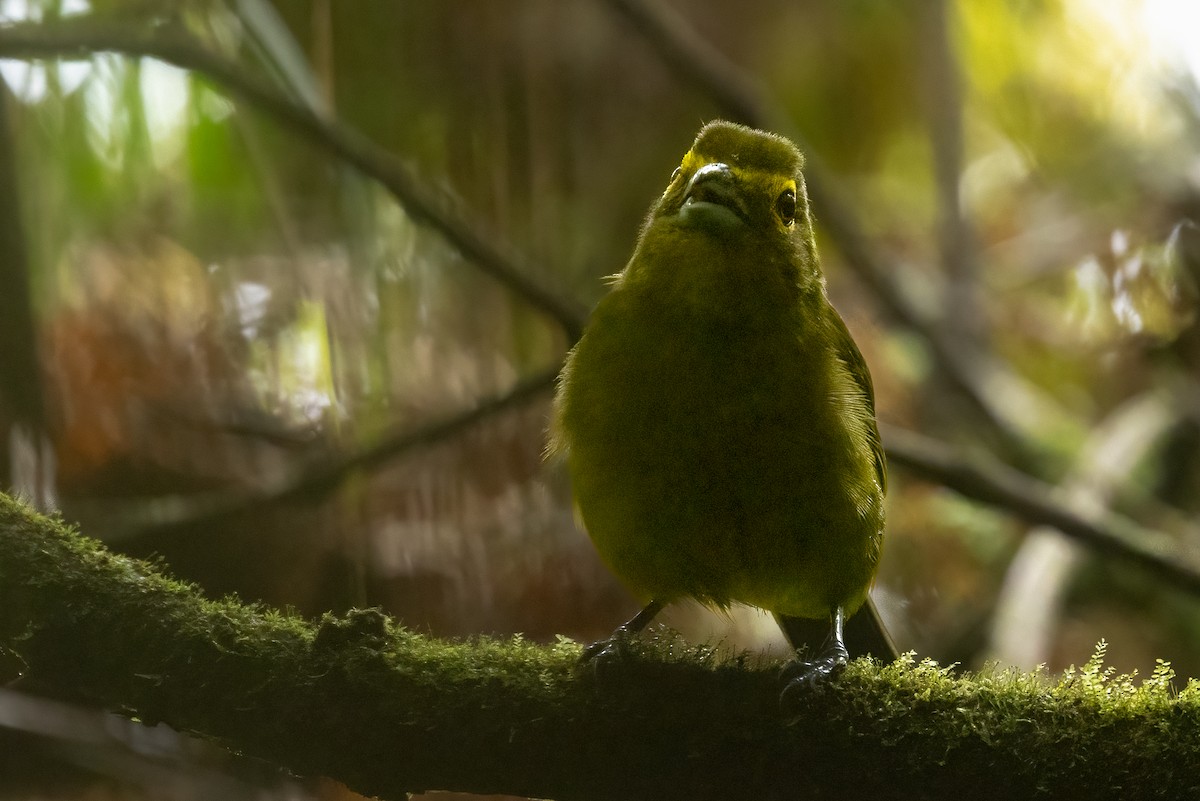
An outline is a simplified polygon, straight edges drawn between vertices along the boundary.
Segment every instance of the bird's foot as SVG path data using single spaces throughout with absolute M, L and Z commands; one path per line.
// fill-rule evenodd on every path
M 780 674 L 784 684 L 779 703 L 786 709 L 794 707 L 802 698 L 842 671 L 845 667 L 849 659 L 848 651 L 840 642 L 827 648 L 813 660 L 796 659 L 784 666 Z
M 626 631 L 619 629 L 610 636 L 595 642 L 585 648 L 579 660 L 579 666 L 589 672 L 595 677 L 602 680 L 618 672 L 621 665 L 628 664 L 631 654 L 631 635 Z
M 629 643 L 634 636 L 644 629 L 665 604 L 662 600 L 653 599 L 631 619 L 619 627 L 607 638 L 597 641 L 586 647 L 580 659 L 580 664 L 591 664 L 594 673 L 599 673 L 608 665 L 616 664 L 627 659 L 629 655 Z
M 580 658 L 580 664 L 598 661 L 605 661 L 617 658 L 624 658 L 628 653 L 628 636 L 623 632 L 618 631 L 609 637 L 594 642 L 585 648 Z

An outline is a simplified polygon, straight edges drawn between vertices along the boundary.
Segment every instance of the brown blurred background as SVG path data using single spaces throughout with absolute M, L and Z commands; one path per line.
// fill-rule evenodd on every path
M 772 127 L 803 142 L 830 291 L 872 367 L 882 422 L 937 438 L 959 453 L 999 460 L 1060 488 L 1063 502 L 1135 519 L 1171 557 L 1200 564 L 1200 322 L 1200 99 L 1200 9 L 1186 0 L 1053 0 L 1038 3 L 631 0 L 412 2 L 305 0 L 3 0 L 0 10 L 0 483 L 130 554 L 153 555 L 212 594 L 230 593 L 305 613 L 379 605 L 409 626 L 441 636 L 519 632 L 538 640 L 599 637 L 636 608 L 574 524 L 565 475 L 541 457 L 552 376 L 585 313 L 629 254 L 641 219 L 702 122 L 720 116 Z M 892 467 L 887 541 L 876 597 L 902 649 L 973 667 L 990 660 L 1056 670 L 1085 661 L 1103 637 L 1113 667 L 1146 673 L 1163 657 L 1183 676 L 1200 675 L 1200 600 L 1001 509 L 985 507 Z M 20 721 L 69 714 L 55 707 L 22 715 L 0 694 L 0 737 L 46 758 L 0 757 L 0 797 L 236 797 L 237 792 L 337 796 L 328 784 L 301 788 L 242 765 L 194 766 L 184 740 L 146 751 L 131 733 L 88 747 Z M 741 611 L 731 621 L 685 607 L 668 620 L 689 635 L 759 648 L 780 644 L 767 620 Z

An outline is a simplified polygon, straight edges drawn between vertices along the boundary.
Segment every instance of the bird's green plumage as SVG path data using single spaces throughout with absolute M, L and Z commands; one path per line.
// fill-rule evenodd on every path
M 551 450 L 565 454 L 583 522 L 605 562 L 636 592 L 665 602 L 688 596 L 720 608 L 735 600 L 783 614 L 826 619 L 839 606 L 849 615 L 862 603 L 876 571 L 883 527 L 884 462 L 876 425 L 870 377 L 860 352 L 825 294 L 801 172 L 803 157 L 787 139 L 724 122 L 706 125 L 646 220 L 633 256 L 596 309 L 561 374 L 551 433 Z

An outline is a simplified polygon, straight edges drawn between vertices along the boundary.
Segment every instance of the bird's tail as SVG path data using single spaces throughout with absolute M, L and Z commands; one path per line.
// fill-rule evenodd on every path
M 899 655 L 891 637 L 885 629 L 872 599 L 868 597 L 863 605 L 844 625 L 844 642 L 851 658 L 869 656 L 886 663 L 894 661 Z M 776 614 L 775 619 L 794 648 L 799 649 L 807 645 L 810 653 L 818 652 L 831 633 L 829 620 L 817 620 Z

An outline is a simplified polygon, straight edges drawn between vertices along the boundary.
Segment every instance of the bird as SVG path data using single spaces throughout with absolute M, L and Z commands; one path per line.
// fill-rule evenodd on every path
M 596 306 L 562 367 L 556 386 L 547 451 L 565 458 L 578 515 L 602 560 L 646 604 L 636 616 L 584 651 L 585 660 L 615 652 L 671 602 L 689 598 L 722 611 L 736 601 L 772 612 L 798 652 L 785 671 L 787 690 L 814 685 L 841 670 L 851 654 L 894 658 L 895 649 L 868 597 L 879 563 L 885 519 L 886 464 L 875 416 L 874 392 L 868 367 L 841 317 L 828 300 L 798 148 L 782 136 L 718 119 L 703 126 L 644 220 L 632 256 Z

